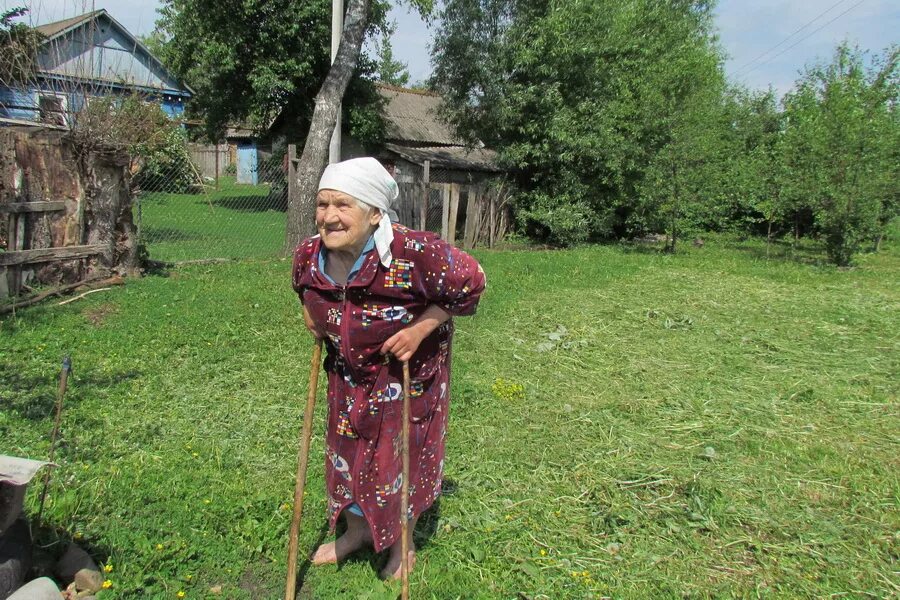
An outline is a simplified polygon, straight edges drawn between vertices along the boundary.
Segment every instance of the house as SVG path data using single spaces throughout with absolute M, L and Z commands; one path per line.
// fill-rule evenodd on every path
M 34 27 L 46 37 L 39 50 L 36 72 L 31 82 L 14 87 L 0 86 L 0 118 L 40 122 L 64 126 L 71 124 L 71 117 L 79 112 L 91 97 L 135 93 L 142 95 L 149 101 L 157 102 L 166 113 L 174 118 L 182 115 L 186 101 L 192 97 L 192 90 L 174 77 L 142 43 L 103 8 L 71 18 Z
M 507 198 L 500 188 L 503 172 L 498 165 L 496 153 L 480 144 L 474 147 L 465 143 L 440 116 L 442 98 L 434 92 L 377 84 L 377 90 L 384 99 L 385 138 L 383 147 L 374 154 L 392 172 L 400 188 L 400 196 L 395 205 L 401 222 L 415 228 L 438 231 L 453 244 L 458 240 L 463 246 L 490 245 L 503 234 L 508 224 Z M 342 159 L 366 155 L 366 151 L 352 139 L 346 139 L 342 145 Z

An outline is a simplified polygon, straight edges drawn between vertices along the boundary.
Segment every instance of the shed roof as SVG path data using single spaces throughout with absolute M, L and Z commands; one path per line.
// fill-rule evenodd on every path
M 411 90 L 378 83 L 378 92 L 387 100 L 384 110 L 386 125 L 386 139 L 392 142 L 411 143 L 434 146 L 441 145 L 460 145 L 465 144 L 440 117 L 438 113 L 442 100 L 439 95 L 429 91 Z
M 481 148 L 469 148 L 462 146 L 425 146 L 413 147 L 391 143 L 386 143 L 385 148 L 411 162 L 421 165 L 427 160 L 431 162 L 433 167 L 458 170 L 492 172 L 502 172 L 497 165 L 497 154 L 492 150 Z

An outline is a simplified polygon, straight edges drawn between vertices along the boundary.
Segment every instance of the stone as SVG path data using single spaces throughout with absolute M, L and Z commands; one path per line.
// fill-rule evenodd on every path
M 62 595 L 54 582 L 50 578 L 42 577 L 31 581 L 14 592 L 7 600 L 61 600 Z
M 25 580 L 25 575 L 31 567 L 32 557 L 31 537 L 28 525 L 24 520 L 19 520 L 6 530 L 0 539 L 0 600 L 4 600 L 17 589 L 21 587 Z
M 64 583 L 74 582 L 77 591 L 87 590 L 95 593 L 102 588 L 103 576 L 98 566 L 87 552 L 74 543 L 70 543 L 66 551 L 56 566 L 56 573 Z
M 22 512 L 26 489 L 26 485 L 15 485 L 5 482 L 0 484 L 0 537 L 18 519 Z

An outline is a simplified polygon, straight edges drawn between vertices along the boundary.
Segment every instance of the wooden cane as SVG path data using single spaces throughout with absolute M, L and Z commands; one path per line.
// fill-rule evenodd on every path
M 299 451 L 294 498 L 293 517 L 290 530 L 289 541 L 288 571 L 285 592 L 285 600 L 294 600 L 296 593 L 297 560 L 300 528 L 310 445 L 312 432 L 312 425 L 322 348 L 322 339 L 317 339 L 312 355 L 309 388 Z
M 401 600 L 409 600 L 409 572 L 408 555 L 409 549 L 408 530 L 409 490 L 409 436 L 410 402 L 410 375 L 408 361 L 403 361 L 403 398 L 402 421 L 402 464 L 401 505 L 401 577 L 402 581 Z
M 59 380 L 54 425 L 51 436 L 51 443 L 48 461 L 52 463 L 54 459 L 56 443 L 61 420 L 64 398 L 67 388 L 67 381 L 72 365 L 70 356 L 66 356 L 63 360 Z M 43 487 L 40 497 L 37 521 L 41 521 L 46 496 L 49 486 L 51 469 L 48 467 L 45 472 Z

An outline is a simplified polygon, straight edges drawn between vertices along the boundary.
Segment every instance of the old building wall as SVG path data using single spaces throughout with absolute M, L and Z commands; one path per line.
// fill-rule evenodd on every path
M 65 130 L 36 127 L 0 127 L 0 298 L 18 294 L 24 285 L 48 285 L 76 282 L 90 277 L 133 272 L 137 265 L 137 250 L 131 214 L 132 199 L 127 155 L 122 152 L 76 145 Z

